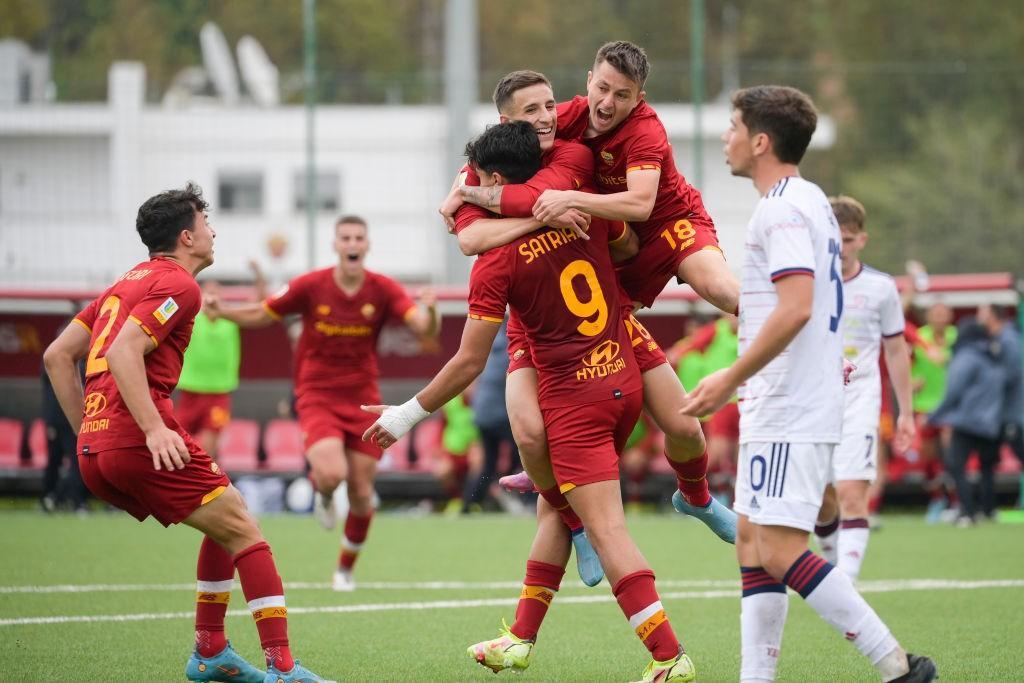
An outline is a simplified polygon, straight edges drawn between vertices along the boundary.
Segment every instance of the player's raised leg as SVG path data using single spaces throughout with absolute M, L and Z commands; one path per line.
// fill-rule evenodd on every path
M 677 277 L 690 285 L 699 296 L 726 313 L 734 314 L 738 312 L 740 287 L 738 280 L 729 267 L 721 250 L 716 248 L 705 248 L 691 254 L 679 264 Z
M 645 371 L 643 375 L 645 408 L 665 434 L 665 455 L 677 476 L 677 490 L 673 495 L 673 505 L 677 511 L 700 519 L 723 540 L 729 543 L 735 543 L 736 518 L 734 513 L 710 496 L 707 479 L 708 457 L 704 438 L 698 419 L 678 413 L 686 395 L 670 365 L 666 362 Z
M 347 491 L 349 503 L 349 508 L 342 536 L 338 565 L 333 578 L 333 589 L 339 591 L 352 591 L 355 587 L 352 573 L 360 552 L 366 540 L 375 511 L 373 503 L 374 483 L 378 465 L 377 459 L 370 455 L 348 448 L 346 454 L 349 471 Z
M 544 423 L 537 399 L 537 371 L 532 367 L 515 367 L 522 358 L 516 358 L 512 334 L 510 340 L 510 351 L 513 355 L 506 383 L 506 403 L 513 435 L 519 448 L 520 456 L 526 473 L 541 497 L 556 511 L 571 534 L 572 544 L 576 552 L 578 574 L 586 586 L 595 586 L 605 577 L 598 556 L 588 538 L 583 524 L 558 487 L 551 466 Z
M 468 656 L 495 672 L 508 668 L 519 671 L 528 667 L 541 625 L 560 585 L 570 553 L 570 533 L 558 515 L 542 497 L 537 506 L 538 527 L 526 566 L 526 573 L 513 625 L 509 626 L 504 625 L 498 638 L 474 644 L 467 649 Z
M 309 477 L 314 489 L 314 516 L 324 529 L 330 530 L 336 527 L 337 518 L 333 495 L 335 491 L 348 477 L 348 464 L 345 457 L 342 439 L 336 435 L 317 440 L 308 447 L 306 457 L 310 465 Z
M 288 637 L 287 612 L 282 581 L 279 575 L 269 546 L 264 539 L 254 519 L 248 512 L 239 492 L 232 485 L 212 500 L 202 505 L 184 519 L 184 523 L 198 529 L 230 555 L 257 628 L 268 667 L 266 681 L 322 681 L 319 677 L 301 666 L 292 656 Z M 222 576 L 225 571 L 222 557 L 206 546 L 206 551 L 212 555 L 210 562 Z M 245 679 L 213 677 L 196 680 L 250 680 Z

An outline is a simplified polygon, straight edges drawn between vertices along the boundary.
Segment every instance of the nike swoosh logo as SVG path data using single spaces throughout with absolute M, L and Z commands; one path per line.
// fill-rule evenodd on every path
M 228 668 L 223 666 L 218 665 L 218 669 L 228 676 L 238 676 L 241 672 L 239 668 L 235 667 Z

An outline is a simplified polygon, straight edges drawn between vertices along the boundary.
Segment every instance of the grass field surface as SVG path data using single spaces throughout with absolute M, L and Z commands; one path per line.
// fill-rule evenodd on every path
M 578 581 L 572 564 L 541 632 L 531 667 L 521 675 L 503 672 L 498 678 L 465 656 L 468 644 L 496 636 L 502 617 L 512 621 L 533 528 L 532 519 L 485 514 L 462 518 L 422 517 L 381 513 L 377 518 L 356 569 L 357 591 L 333 593 L 328 584 L 338 550 L 338 533 L 322 531 L 309 517 L 277 516 L 261 520 L 286 585 L 293 653 L 319 674 L 343 681 L 627 681 L 637 679 L 649 657 L 624 620 L 606 582 L 587 590 Z M 141 525 L 122 513 L 98 513 L 86 518 L 0 511 L 0 637 L 5 653 L 5 681 L 180 681 L 191 649 L 197 532 L 186 528 L 164 529 L 152 521 Z M 1024 525 L 989 524 L 969 529 L 925 525 L 914 517 L 887 517 L 882 530 L 872 535 L 861 583 L 864 594 L 908 650 L 933 656 L 944 682 L 1024 680 L 1019 658 L 1024 630 Z M 696 665 L 699 681 L 736 681 L 739 673 L 739 575 L 732 549 L 697 523 L 671 514 L 630 516 L 630 529 L 654 569 L 668 614 Z M 779 668 L 780 681 L 877 681 L 872 667 L 793 594 Z M 262 664 L 257 636 L 236 581 L 226 629 L 234 646 L 254 664 Z

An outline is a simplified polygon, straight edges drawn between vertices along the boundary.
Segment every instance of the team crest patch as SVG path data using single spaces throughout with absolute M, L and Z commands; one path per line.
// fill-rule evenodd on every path
M 370 303 L 366 303 L 360 309 L 363 316 L 368 319 L 372 317 L 375 313 L 376 309 L 374 305 Z
M 614 156 L 609 152 L 602 150 L 600 153 L 602 160 L 606 163 L 610 164 L 614 162 Z
M 525 350 L 523 349 L 519 349 L 514 352 L 512 358 L 514 361 L 518 361 L 525 354 Z
M 168 297 L 153 313 L 153 316 L 161 325 L 166 323 L 179 309 L 178 305 L 172 297 Z
M 219 466 L 216 462 L 211 462 L 210 468 L 213 473 L 216 474 L 220 474 L 221 470 Z
M 331 310 L 329 306 L 321 304 L 316 307 L 316 312 L 320 315 L 325 316 L 329 314 Z

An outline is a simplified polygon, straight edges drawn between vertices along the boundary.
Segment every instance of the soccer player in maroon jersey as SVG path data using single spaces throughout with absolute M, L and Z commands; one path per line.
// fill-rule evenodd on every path
M 78 444 L 81 477 L 93 494 L 142 521 L 151 515 L 165 526 L 182 522 L 204 533 L 197 566 L 196 649 L 186 666 L 186 678 L 195 681 L 317 681 L 321 679 L 294 661 L 290 652 L 283 587 L 268 544 L 229 479 L 175 419 L 170 394 L 176 385 L 201 298 L 195 275 L 213 262 L 214 231 L 208 224 L 200 188 L 190 184 L 183 190 L 166 191 L 147 200 L 138 211 L 136 228 L 151 257 L 130 269 L 77 316 L 45 352 L 44 361 L 60 404 L 72 424 L 80 424 Z M 268 672 L 264 674 L 236 654 L 225 639 L 224 622 L 236 568 L 266 656 Z M 76 363 L 86 357 L 86 378 L 83 390 Z
M 460 219 L 456 226 L 462 250 L 473 253 L 501 245 L 542 224 L 528 218 L 538 197 L 554 189 L 574 188 L 581 193 L 593 192 L 594 163 L 580 143 L 570 145 L 552 135 L 554 126 L 561 130 L 557 109 L 549 81 L 536 71 L 516 71 L 505 76 L 495 88 L 494 99 L 502 120 L 524 120 L 530 122 L 538 133 L 545 156 L 545 167 L 526 183 L 480 188 L 472 171 L 465 174 L 465 183 L 454 189 L 440 210 L 442 214 L 455 210 L 472 212 L 480 206 L 519 218 L 495 219 L 478 211 Z M 644 251 L 626 263 L 628 271 L 618 270 L 627 292 L 624 311 L 633 346 L 643 376 L 645 407 L 666 435 L 665 455 L 677 474 L 679 493 L 672 498 L 676 509 L 701 519 L 728 543 L 734 540 L 735 516 L 710 496 L 706 479 L 708 458 L 705 441 L 698 421 L 677 411 L 686 394 L 655 340 L 631 314 L 630 299 L 651 303 L 668 278 L 659 279 L 657 265 L 641 261 Z M 506 392 L 510 418 L 525 468 L 542 496 L 555 485 L 547 461 L 543 424 L 537 404 L 536 375 L 518 329 L 516 316 L 512 314 L 509 322 L 510 356 L 509 381 Z M 692 242 L 705 246 L 715 245 L 713 225 L 707 220 L 710 232 Z M 687 261 L 701 251 L 690 244 L 678 257 Z M 703 211 L 698 193 L 690 187 L 693 196 L 688 200 Z M 657 279 L 657 290 L 648 296 L 645 287 Z M 725 266 L 720 250 L 709 257 Z M 669 149 L 668 158 L 672 176 L 677 178 Z M 648 255 L 664 256 L 659 250 L 648 248 Z M 644 272 L 648 281 L 631 274 Z M 575 219 L 571 208 L 566 219 Z M 728 281 L 737 284 L 728 270 Z M 463 200 L 475 206 L 462 205 Z
M 295 355 L 296 410 L 305 437 L 306 457 L 311 467 L 310 478 L 316 491 L 317 518 L 327 530 L 336 524 L 332 494 L 346 480 L 349 505 L 333 587 L 340 591 L 353 591 L 352 571 L 373 517 L 374 480 L 382 449 L 359 438 L 373 421 L 359 405 L 380 403 L 376 343 L 386 321 L 402 321 L 419 337 L 434 338 L 439 328 L 433 293 L 423 293 L 426 310 L 421 310 L 394 279 L 366 270 L 363 263 L 370 246 L 366 221 L 357 216 L 343 216 L 336 222 L 334 247 L 339 259 L 335 266 L 316 270 L 294 279 L 281 291 L 256 304 L 226 308 L 213 301 L 217 314 L 244 327 L 263 327 L 294 313 L 302 316 L 303 327 Z
M 644 674 L 644 681 L 693 681 L 694 667 L 678 642 L 659 599 L 650 568 L 626 530 L 619 488 L 618 457 L 642 409 L 642 381 L 621 314 L 621 304 L 608 246 L 626 255 L 636 250 L 635 234 L 623 223 L 597 220 L 591 224 L 588 241 L 567 229 L 543 228 L 478 257 L 471 274 L 469 313 L 459 350 L 427 387 L 402 406 L 366 406 L 382 415 L 364 436 L 385 447 L 462 390 L 481 372 L 507 306 L 518 313 L 538 372 L 538 391 L 556 482 L 586 526 L 623 612 L 654 658 Z M 492 670 L 527 668 L 539 625 L 560 583 L 569 554 L 568 542 L 533 546 L 515 623 L 497 639 L 470 647 L 469 655 Z M 537 169 L 541 151 L 533 128 L 526 122 L 510 122 L 493 126 L 467 147 L 467 155 L 484 184 L 529 178 Z

